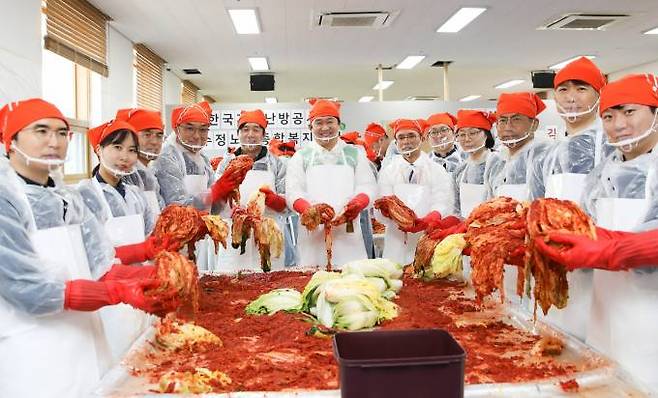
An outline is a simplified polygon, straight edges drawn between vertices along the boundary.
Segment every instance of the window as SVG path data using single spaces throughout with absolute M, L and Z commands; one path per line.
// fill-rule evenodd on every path
M 46 29 L 44 41 L 45 48 L 66 58 L 73 62 L 101 75 L 107 77 L 109 73 L 107 63 L 107 22 L 110 18 L 84 0 L 43 0 L 42 11 L 46 19 Z
M 137 106 L 140 107 L 160 111 L 163 104 L 163 70 L 164 60 L 143 44 L 136 44 L 134 47 L 135 61 L 134 65 L 135 69 L 136 94 Z
M 183 80 L 182 82 L 181 103 L 184 105 L 190 105 L 196 102 L 196 99 L 199 88 L 191 82 L 187 80 Z
M 81 7 L 82 1 L 46 0 L 44 9 L 42 29 L 45 34 L 44 47 L 42 54 L 42 98 L 56 105 L 68 119 L 71 129 L 74 133 L 69 145 L 66 162 L 64 166 L 65 182 L 74 183 L 90 176 L 91 164 L 91 153 L 86 135 L 87 128 L 101 124 L 101 72 L 107 73 L 107 67 L 101 69 L 100 54 L 92 63 L 90 56 L 84 58 L 74 51 L 60 51 L 63 47 L 53 46 L 54 40 L 62 33 L 53 29 L 53 23 L 63 16 L 67 12 L 72 12 L 68 7 L 72 4 L 82 10 L 88 10 Z M 75 24 L 71 22 L 67 29 Z M 103 47 L 103 59 L 106 52 Z

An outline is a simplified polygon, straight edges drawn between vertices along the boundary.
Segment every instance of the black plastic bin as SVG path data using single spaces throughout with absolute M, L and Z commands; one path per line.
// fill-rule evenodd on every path
M 379 398 L 396 397 L 423 398 L 427 397 L 458 398 L 463 397 L 464 387 L 464 369 L 465 353 L 463 349 L 447 331 L 437 329 L 405 330 L 339 333 L 333 339 L 334 355 L 339 365 L 341 398 Z

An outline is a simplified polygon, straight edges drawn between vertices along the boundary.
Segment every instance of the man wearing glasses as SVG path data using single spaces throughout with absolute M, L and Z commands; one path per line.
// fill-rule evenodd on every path
M 534 164 L 542 162 L 549 146 L 550 142 L 535 139 L 534 134 L 539 124 L 537 117 L 545 108 L 545 104 L 536 94 L 529 92 L 505 93 L 500 95 L 497 106 L 497 119 L 496 124 L 498 140 L 502 144 L 501 149 L 492 156 L 485 172 L 485 182 L 487 198 L 498 197 L 510 197 L 519 201 L 527 201 L 530 195 L 528 183 L 531 179 Z M 506 267 L 504 281 L 506 296 L 511 299 L 519 297 L 515 295 L 516 290 L 517 268 L 511 265 Z
M 176 108 L 172 112 L 172 127 L 174 131 L 167 141 L 160 156 L 154 162 L 154 171 L 159 183 L 162 196 L 166 205 L 173 203 L 195 207 L 201 210 L 207 210 L 212 201 L 210 191 L 213 180 L 213 170 L 207 157 L 200 150 L 206 145 L 209 133 L 211 109 L 206 101 Z

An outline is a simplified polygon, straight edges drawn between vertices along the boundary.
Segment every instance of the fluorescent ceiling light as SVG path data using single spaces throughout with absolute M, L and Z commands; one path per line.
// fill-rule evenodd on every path
M 471 95 L 464 97 L 459 100 L 461 102 L 467 102 L 472 101 L 481 97 L 481 95 Z
M 525 82 L 525 80 L 519 79 L 515 79 L 513 80 L 507 81 L 499 84 L 494 87 L 497 89 L 506 89 L 520 84 L 524 82 Z
M 395 81 L 388 81 L 385 80 L 381 81 L 381 89 L 384 90 L 390 87 L 394 82 Z M 380 83 L 377 83 L 373 88 L 373 90 L 379 90 L 380 88 Z
M 395 67 L 398 69 L 411 69 L 413 68 L 425 58 L 426 57 L 421 55 L 418 55 L 414 56 L 408 56 L 401 62 Z
M 269 104 L 274 104 L 278 102 L 277 98 L 275 97 L 265 97 L 265 102 Z
M 658 35 L 658 27 L 656 27 L 644 32 L 643 33 L 643 34 L 648 35 Z
M 357 101 L 360 102 L 369 102 L 373 100 L 375 98 L 372 96 L 363 96 Z
M 248 60 L 250 64 L 252 71 L 258 72 L 263 71 L 269 71 L 269 67 L 268 63 L 267 58 L 263 57 L 249 57 Z
M 486 8 L 480 7 L 463 7 L 454 14 L 442 25 L 438 28 L 436 32 L 443 33 L 454 33 L 458 32 L 470 23 L 482 13 L 486 10 Z
M 235 29 L 238 34 L 257 34 L 261 33 L 257 15 L 256 9 L 229 9 L 228 12 L 233 24 Z
M 560 62 L 551 66 L 549 66 L 549 69 L 557 70 L 561 69 L 568 64 L 573 61 L 582 57 L 584 57 L 583 56 L 579 55 Z M 596 58 L 596 56 L 589 55 L 585 55 L 584 58 L 585 57 L 591 60 Z

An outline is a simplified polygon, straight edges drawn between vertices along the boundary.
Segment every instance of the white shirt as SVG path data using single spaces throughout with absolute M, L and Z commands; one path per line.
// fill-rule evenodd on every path
M 402 156 L 396 156 L 380 171 L 379 178 L 379 186 L 380 196 L 392 195 L 394 185 L 411 183 L 425 186 L 430 189 L 431 211 L 437 211 L 443 216 L 454 214 L 454 189 L 452 179 L 449 173 L 439 164 L 432 161 L 426 153 L 422 152 L 414 163 L 410 163 Z M 418 214 L 419 217 L 426 216 Z

